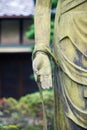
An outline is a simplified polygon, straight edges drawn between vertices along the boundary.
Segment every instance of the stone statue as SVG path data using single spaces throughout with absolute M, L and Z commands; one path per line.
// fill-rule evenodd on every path
M 55 21 L 54 34 L 53 47 L 53 51 L 54 52 L 50 51 L 50 20 L 51 0 L 36 0 L 35 17 L 35 45 L 33 53 L 33 67 L 35 78 L 36 81 L 41 83 L 41 86 L 43 89 L 52 87 L 52 81 L 51 66 L 49 58 L 49 56 L 52 56 L 55 62 L 55 68 L 54 87 L 55 109 L 55 130 L 83 130 L 87 129 L 87 0 L 58 0 L 58 4 L 56 10 Z

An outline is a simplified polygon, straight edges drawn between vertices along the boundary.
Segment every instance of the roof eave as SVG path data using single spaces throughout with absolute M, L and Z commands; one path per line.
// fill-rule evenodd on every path
M 6 18 L 10 19 L 13 18 L 14 19 L 16 18 L 20 19 L 25 18 L 27 19 L 28 18 L 32 18 L 34 16 L 32 15 L 23 16 L 25 15 L 17 15 L 19 16 L 15 15 L 7 16 L 9 15 L 2 15 L 4 16 L 0 16 L 0 19 L 6 19 L 4 18 L 8 19 Z

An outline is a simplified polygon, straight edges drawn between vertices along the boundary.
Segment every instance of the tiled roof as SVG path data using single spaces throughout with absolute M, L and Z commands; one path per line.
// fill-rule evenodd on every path
M 9 16 L 14 16 L 12 15 L 18 16 L 23 15 L 24 16 L 28 16 L 32 14 L 33 14 L 34 10 L 34 1 L 32 0 L 0 0 L 0 16 L 6 16 L 4 15 Z

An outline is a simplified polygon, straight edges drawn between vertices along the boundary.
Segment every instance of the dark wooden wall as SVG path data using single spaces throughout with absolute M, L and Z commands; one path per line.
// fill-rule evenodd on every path
M 10 54 L 9 52 L 9 54 L 3 53 L 5 54 L 0 54 L 0 98 L 5 97 L 13 97 L 18 99 L 19 98 L 22 96 L 27 94 L 30 93 L 38 91 L 38 88 L 35 82 L 32 78 L 33 73 L 32 69 L 31 54 L 32 53 L 14 53 Z

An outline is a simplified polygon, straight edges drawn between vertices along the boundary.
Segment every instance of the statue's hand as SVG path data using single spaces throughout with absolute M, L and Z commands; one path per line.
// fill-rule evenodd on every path
M 35 80 L 36 82 L 40 83 L 42 88 L 45 89 L 50 89 L 48 88 L 52 87 L 52 79 L 51 70 L 51 66 L 48 56 L 43 53 L 37 53 L 37 54 L 33 61 L 33 68 Z

